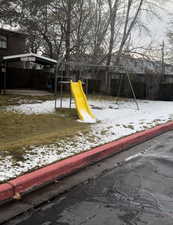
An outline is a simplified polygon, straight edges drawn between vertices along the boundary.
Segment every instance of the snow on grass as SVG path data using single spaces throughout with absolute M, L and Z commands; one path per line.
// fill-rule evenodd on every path
M 24 113 L 28 115 L 33 114 L 40 114 L 51 113 L 55 112 L 55 102 L 53 101 L 47 101 L 43 102 L 34 104 L 23 104 L 16 106 L 11 106 L 7 107 L 7 110 L 16 111 L 14 112 Z
M 84 120 L 79 122 L 92 123 L 96 123 L 96 118 L 92 118 L 92 117 L 89 113 L 82 110 L 81 109 L 81 114 L 83 118 L 83 119 Z
M 132 100 L 119 102 L 117 106 L 114 101 L 104 100 L 90 100 L 89 102 L 93 109 L 92 110 L 97 119 L 97 123 L 91 125 L 91 131 L 87 135 L 80 132 L 72 138 L 68 137 L 53 144 L 46 146 L 31 146 L 24 156 L 22 160 L 17 160 L 11 156 L 0 156 L 0 182 L 10 179 L 32 170 L 71 156 L 109 142 L 134 133 L 166 122 L 173 119 L 173 102 L 151 101 L 141 100 L 139 103 L 140 110 L 138 111 L 135 104 Z M 32 104 L 23 104 L 19 106 L 11 106 L 7 109 L 28 114 L 37 113 L 35 114 L 44 113 L 54 113 L 54 101 L 46 101 L 42 103 Z M 69 103 L 68 99 L 63 100 L 63 107 L 68 107 Z

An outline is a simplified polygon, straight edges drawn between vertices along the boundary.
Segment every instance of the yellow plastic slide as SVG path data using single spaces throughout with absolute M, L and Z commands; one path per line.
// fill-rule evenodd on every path
M 96 121 L 95 117 L 92 112 L 89 105 L 85 94 L 83 90 L 82 83 L 80 80 L 77 82 L 72 82 L 72 80 L 70 84 L 71 88 L 71 91 L 73 96 L 75 100 L 75 103 L 78 115 L 80 119 L 86 122 L 94 122 Z

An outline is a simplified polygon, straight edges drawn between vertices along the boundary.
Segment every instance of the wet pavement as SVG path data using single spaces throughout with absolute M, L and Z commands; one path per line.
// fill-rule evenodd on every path
M 28 225 L 34 224 L 37 225 L 173 225 L 173 132 L 169 132 L 157 138 L 155 144 L 149 147 L 144 145 L 141 149 L 141 153 L 136 154 L 132 157 L 127 158 L 119 165 L 95 179 L 91 179 L 83 184 L 77 186 L 67 193 L 62 195 L 45 205 L 31 212 L 20 218 L 14 224 L 14 221 L 7 224 Z

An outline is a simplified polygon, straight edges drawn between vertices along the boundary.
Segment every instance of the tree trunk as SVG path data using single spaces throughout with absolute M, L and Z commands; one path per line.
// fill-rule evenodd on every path
M 66 58 L 65 56 L 66 61 L 66 65 L 65 70 L 67 78 L 68 77 L 70 76 L 70 67 L 69 63 L 70 59 L 70 47 L 71 47 L 70 43 L 71 27 L 71 13 L 72 7 L 71 0 L 67 0 L 67 14 L 66 18 L 67 22 L 66 27 Z
M 109 66 L 110 66 L 112 55 L 113 48 L 114 44 L 115 32 L 115 25 L 117 13 L 117 11 L 119 0 L 115 0 L 113 7 L 112 6 L 112 0 L 108 0 L 109 7 L 110 13 L 110 35 L 109 48 L 108 52 L 106 65 Z
M 128 0 L 128 4 L 127 9 L 125 22 L 123 35 L 122 39 L 118 52 L 116 59 L 116 64 L 118 65 L 120 61 L 120 57 L 121 57 L 124 46 L 126 44 L 126 40 L 127 41 L 130 34 L 135 24 L 142 6 L 144 2 L 144 0 L 140 0 L 140 2 L 138 8 L 137 8 L 133 19 L 129 25 L 128 26 L 130 13 L 131 8 L 133 10 L 132 4 L 132 0 Z

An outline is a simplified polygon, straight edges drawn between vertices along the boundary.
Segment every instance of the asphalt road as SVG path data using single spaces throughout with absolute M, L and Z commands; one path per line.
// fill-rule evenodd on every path
M 147 142 L 141 145 L 140 146 L 133 156 L 129 156 L 119 164 L 116 164 L 113 169 L 105 172 L 100 176 L 94 179 L 90 179 L 86 182 L 77 186 L 68 192 L 59 196 L 48 203 L 17 218 L 16 220 L 10 221 L 5 224 L 12 225 L 85 225 L 173 225 L 173 132 L 169 132 L 156 138 L 149 144 Z

